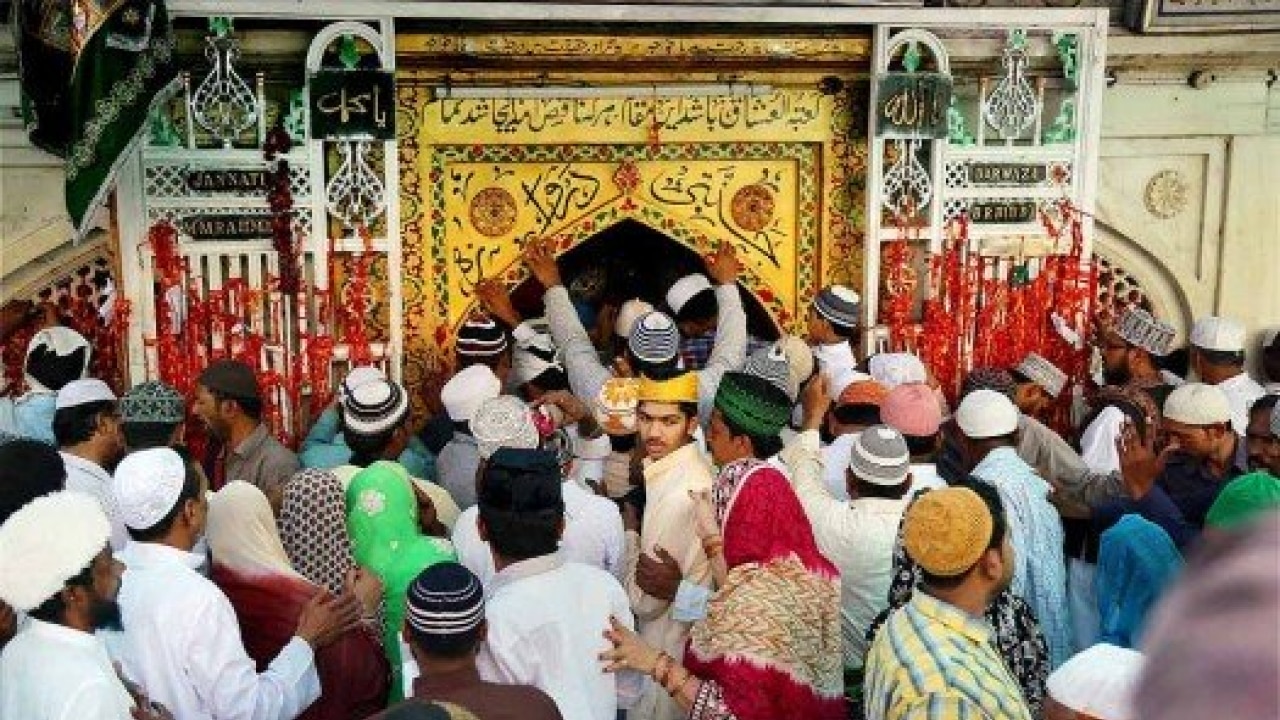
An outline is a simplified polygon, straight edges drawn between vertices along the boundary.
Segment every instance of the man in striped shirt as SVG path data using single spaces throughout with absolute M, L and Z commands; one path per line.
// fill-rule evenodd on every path
M 982 617 L 989 602 L 1012 581 L 1013 553 L 999 496 L 989 487 L 975 484 L 925 492 L 911 507 L 904 518 L 903 541 L 906 552 L 922 571 L 921 585 L 908 604 L 893 613 L 878 634 L 867 656 L 864 692 L 867 720 L 1031 720 L 1031 715 L 1012 674 L 1006 668 L 993 643 L 993 632 Z

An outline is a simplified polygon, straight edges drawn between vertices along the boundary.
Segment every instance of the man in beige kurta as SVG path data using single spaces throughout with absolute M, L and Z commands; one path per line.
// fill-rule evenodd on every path
M 709 562 L 694 530 L 694 504 L 689 491 L 709 490 L 713 479 L 710 463 L 692 437 L 697 425 L 697 387 L 695 374 L 687 373 L 663 382 L 642 379 L 640 389 L 639 423 L 640 439 L 646 454 L 643 473 L 646 492 L 646 502 L 640 534 L 628 530 L 625 569 L 626 586 L 641 637 L 651 645 L 675 658 L 681 658 L 691 624 L 672 618 L 673 602 L 646 594 L 636 582 L 636 569 L 641 551 L 654 556 L 660 547 L 678 562 L 685 582 L 708 587 L 712 584 Z M 678 720 L 686 716 L 660 685 L 651 681 L 630 713 L 631 720 Z

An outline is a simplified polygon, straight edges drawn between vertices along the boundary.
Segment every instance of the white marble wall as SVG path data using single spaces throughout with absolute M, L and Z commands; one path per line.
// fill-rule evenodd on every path
M 1197 90 L 1187 85 L 1186 74 L 1173 72 L 1125 80 L 1124 75 L 1105 95 L 1097 214 L 1099 222 L 1098 252 L 1124 267 L 1137 278 L 1152 299 L 1157 310 L 1185 332 L 1196 317 L 1211 314 L 1230 316 L 1247 323 L 1252 333 L 1280 324 L 1280 101 L 1264 70 L 1219 73 L 1215 81 Z

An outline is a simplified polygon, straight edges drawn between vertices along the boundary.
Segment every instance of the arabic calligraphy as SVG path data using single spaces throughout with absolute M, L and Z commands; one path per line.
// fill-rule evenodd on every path
M 345 86 L 337 91 L 320 96 L 317 101 L 317 109 L 322 113 L 329 115 L 337 114 L 341 124 L 348 124 L 354 115 L 370 115 L 373 124 L 380 128 L 387 128 L 387 114 L 381 106 L 381 89 L 375 85 L 369 92 L 359 93 L 349 93 Z
M 783 234 L 773 210 L 773 204 L 781 179 L 781 173 L 765 168 L 761 170 L 760 177 L 745 186 L 736 181 L 739 173 L 732 164 L 703 170 L 687 165 L 679 165 L 673 170 L 660 174 L 649 183 L 648 192 L 655 200 L 664 205 L 684 208 L 690 214 L 689 221 L 701 223 L 711 228 L 722 228 L 741 241 L 747 250 L 757 253 L 776 268 L 780 268 L 778 244 Z
M 522 132 L 535 134 L 572 128 L 649 130 L 656 127 L 659 131 L 693 130 L 712 131 L 774 129 L 795 133 L 809 129 L 822 118 L 822 97 L 818 92 L 778 93 L 752 96 L 575 98 L 567 99 L 541 98 L 442 99 L 435 103 L 439 123 L 445 126 L 495 132 L 506 136 Z
M 394 78 L 389 72 L 366 70 L 325 70 L 317 73 L 310 79 L 312 137 L 328 139 L 366 137 L 378 139 L 394 139 Z
M 557 164 L 527 180 L 521 181 L 520 186 L 524 198 L 536 216 L 536 228 L 533 234 L 540 234 L 569 217 L 572 212 L 580 212 L 592 206 L 599 194 L 602 185 L 600 180 L 588 173 L 576 170 L 571 164 Z
M 946 114 L 951 100 L 952 82 L 949 76 L 936 73 L 887 73 L 879 78 L 879 98 L 877 112 L 877 129 L 880 136 L 901 138 L 946 137 Z

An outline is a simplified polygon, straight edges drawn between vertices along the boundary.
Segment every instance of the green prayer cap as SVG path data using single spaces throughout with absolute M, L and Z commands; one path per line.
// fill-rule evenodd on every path
M 719 384 L 715 398 L 714 405 L 729 425 L 754 437 L 769 437 L 777 435 L 790 419 L 791 403 L 785 392 L 775 384 L 761 377 L 740 372 L 729 372 L 724 375 Z
M 1280 478 L 1262 470 L 1236 478 L 1224 487 L 1206 515 L 1205 525 L 1225 530 L 1231 530 L 1249 523 L 1261 515 L 1280 506 Z

